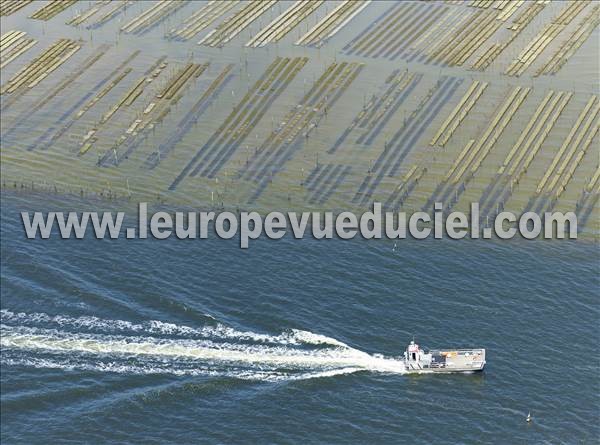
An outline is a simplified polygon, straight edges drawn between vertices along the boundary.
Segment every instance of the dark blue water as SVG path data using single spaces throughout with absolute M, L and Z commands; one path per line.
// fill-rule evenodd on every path
M 505 443 L 597 443 L 599 436 L 599 247 L 591 242 L 402 241 L 395 249 L 389 241 L 258 240 L 244 252 L 235 241 L 209 240 L 25 240 L 18 211 L 38 209 L 67 210 L 82 205 L 74 201 L 4 193 L 2 197 L 1 244 L 2 345 L 1 372 L 2 443 L 115 442 L 124 443 Z M 396 371 L 394 356 L 400 356 L 411 336 L 427 347 L 486 347 L 488 364 L 483 374 L 409 376 Z M 535 417 L 532 425 L 524 422 L 528 411 Z

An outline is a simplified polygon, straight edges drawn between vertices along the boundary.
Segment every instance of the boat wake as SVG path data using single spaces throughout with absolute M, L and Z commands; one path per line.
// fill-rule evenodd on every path
M 403 361 L 392 358 L 370 354 L 351 347 L 335 339 L 307 331 L 293 330 L 277 335 L 270 335 L 237 330 L 216 322 L 199 328 L 154 321 L 136 323 L 120 320 L 107 320 L 94 317 L 79 317 L 53 316 L 39 313 L 27 314 L 1 310 L 0 315 L 1 364 L 7 366 L 27 366 L 101 372 L 145 374 L 199 375 L 271 381 L 307 379 L 353 373 L 362 371 L 384 373 L 405 373 Z

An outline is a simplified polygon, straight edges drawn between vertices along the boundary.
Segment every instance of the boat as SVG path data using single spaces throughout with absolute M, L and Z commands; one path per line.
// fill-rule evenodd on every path
M 483 371 L 486 361 L 486 353 L 485 349 L 460 349 L 426 350 L 420 348 L 413 339 L 410 343 L 404 353 L 404 364 L 407 373 L 445 373 L 468 372 L 476 372 Z

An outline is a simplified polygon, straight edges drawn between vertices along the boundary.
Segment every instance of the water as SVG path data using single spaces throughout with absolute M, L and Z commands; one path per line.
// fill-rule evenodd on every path
M 242 46 L 294 3 L 290 0 L 278 2 L 222 49 L 196 44 L 213 29 L 212 25 L 187 42 L 169 41 L 164 36 L 205 4 L 192 0 L 142 36 L 118 32 L 126 23 L 148 10 L 154 2 L 135 1 L 119 16 L 96 29 L 68 26 L 65 22 L 94 5 L 92 0 L 77 3 L 46 23 L 27 18 L 40 6 L 34 2 L 13 15 L 1 18 L 2 30 L 22 30 L 40 43 L 2 69 L 3 84 L 59 37 L 82 41 L 82 49 L 45 79 L 4 110 L 0 128 L 2 136 L 2 188 L 11 188 L 14 183 L 37 188 L 95 195 L 111 191 L 123 197 L 131 192 L 136 200 L 149 201 L 159 196 L 171 204 L 199 205 L 218 200 L 230 208 L 247 206 L 259 186 L 254 182 L 240 177 L 252 155 L 282 123 L 330 64 L 344 62 L 365 63 L 361 72 L 310 134 L 310 138 L 299 143 L 280 171 L 272 162 L 272 180 L 252 207 L 267 210 L 286 208 L 320 210 L 332 208 L 346 210 L 356 207 L 353 198 L 387 144 L 396 151 L 402 149 L 402 162 L 394 167 L 395 177 L 384 177 L 373 191 L 373 198 L 385 203 L 402 178 L 416 165 L 428 169 L 404 202 L 407 209 L 420 209 L 426 204 L 469 140 L 479 138 L 514 86 L 534 87 L 463 194 L 458 193 L 454 210 L 468 211 L 471 202 L 479 201 L 542 100 L 550 90 L 575 93 L 510 197 L 501 201 L 504 208 L 517 213 L 528 209 L 538 185 L 590 97 L 598 94 L 598 28 L 555 76 L 531 77 L 537 68 L 547 62 L 592 8 L 591 3 L 560 35 L 521 78 L 502 74 L 544 27 L 565 8 L 565 2 L 550 2 L 485 72 L 470 70 L 470 66 L 490 45 L 504 42 L 512 33 L 507 28 L 527 6 L 526 2 L 463 66 L 440 66 L 415 58 L 360 57 L 343 49 L 393 6 L 392 2 L 373 1 L 319 50 L 293 44 L 338 4 L 328 1 L 276 44 L 254 49 Z M 201 177 L 187 178 L 174 190 L 168 189 L 194 155 L 212 137 L 237 104 L 277 57 L 308 57 L 308 62 L 264 114 L 215 178 Z M 184 96 L 152 131 L 142 138 L 137 149 L 116 166 L 97 167 L 99 157 L 114 156 L 113 146 L 155 100 L 155 95 L 177 71 L 189 62 L 210 65 L 204 73 L 187 87 Z M 353 131 L 334 153 L 327 153 L 374 95 L 380 96 L 385 89 L 385 81 L 395 70 L 406 71 L 422 79 L 395 111 L 382 120 L 368 146 L 356 143 L 362 131 Z M 433 120 L 410 135 L 421 134 L 413 143 L 401 147 L 392 141 L 431 89 L 444 77 L 458 78 L 463 82 L 443 106 L 431 109 Z M 153 169 L 148 171 L 148 160 L 167 141 L 212 81 L 232 62 L 232 78 L 189 131 Z M 483 95 L 443 149 L 435 149 L 428 144 L 474 80 L 490 83 Z M 557 204 L 556 210 L 572 212 L 598 166 L 595 150 L 589 150 Z M 300 185 L 318 165 L 342 165 L 350 170 L 322 200 L 314 200 L 311 191 Z M 122 107 L 109 121 L 101 124 L 102 118 L 161 56 L 166 56 L 167 67 L 130 107 Z M 133 70 L 79 119 L 74 116 L 102 89 L 108 74 L 137 51 L 141 53 L 127 65 Z M 110 47 L 101 59 L 39 109 L 37 105 L 104 44 Z M 463 17 L 482 10 L 468 6 L 431 2 L 431 9 L 445 9 L 444 19 Z M 78 156 L 85 136 L 96 127 L 98 140 L 86 155 Z M 443 40 L 441 31 L 446 27 L 440 19 L 421 35 L 436 28 L 429 38 Z M 598 225 L 586 224 L 585 232 L 598 233 Z M 65 125 L 70 130 L 53 139 Z M 420 9 L 427 6 L 419 1 L 411 5 Z M 598 219 L 598 211 L 594 210 L 590 222 Z M 223 21 L 228 13 L 214 23 L 214 27 Z M 14 100 L 3 96 L 2 104 Z M 125 156 L 124 145 L 117 156 Z M 240 10 L 243 1 L 231 11 Z
M 532 39 L 563 9 L 564 3 L 552 1 L 485 73 L 468 69 L 479 53 L 461 68 L 426 64 L 417 58 L 391 60 L 348 54 L 342 49 L 391 7 L 389 2 L 373 2 L 319 50 L 292 44 L 333 7 L 329 1 L 278 43 L 257 50 L 242 47 L 292 3 L 281 1 L 221 50 L 195 44 L 213 25 L 188 42 L 167 41 L 163 36 L 201 7 L 192 1 L 144 35 L 120 34 L 120 27 L 149 8 L 148 2 L 135 2 L 120 16 L 93 31 L 64 24 L 94 2 L 79 2 L 46 23 L 26 18 L 40 5 L 33 3 L 1 21 L 3 30 L 21 29 L 40 43 L 2 70 L 3 83 L 59 38 L 83 39 L 82 50 L 3 112 L 0 295 L 1 443 L 167 443 L 510 443 L 594 443 L 599 441 L 599 251 L 591 239 L 575 242 L 403 241 L 394 249 L 393 242 L 291 240 L 255 241 L 247 252 L 239 249 L 237 240 L 25 241 L 18 213 L 23 210 L 98 210 L 115 205 L 95 198 L 108 192 L 133 195 L 132 201 L 161 199 L 171 205 L 206 205 L 216 196 L 229 208 L 245 207 L 257 184 L 236 179 L 251 152 L 259 147 L 332 62 L 365 62 L 363 71 L 266 190 L 252 209 L 317 208 L 349 210 L 350 202 L 381 151 L 441 77 L 460 78 L 463 82 L 409 150 L 396 177 L 386 177 L 373 195 L 384 202 L 413 165 L 427 168 L 427 173 L 405 203 L 405 211 L 422 208 L 470 138 L 478 139 L 512 87 L 535 87 L 455 207 L 459 211 L 479 200 L 548 90 L 575 92 L 505 209 L 518 212 L 524 209 L 591 94 L 598 94 L 598 29 L 555 76 L 530 77 L 567 38 L 585 14 L 581 14 L 523 76 L 517 78 L 501 75 Z M 176 192 L 167 192 L 169 185 L 276 57 L 309 57 L 309 61 L 249 134 L 216 181 L 206 178 L 186 179 Z M 117 167 L 97 168 L 97 161 L 145 110 L 162 84 L 188 61 L 211 65 L 127 161 Z M 356 143 L 355 133 L 333 154 L 326 153 L 374 94 L 380 94 L 387 76 L 397 69 L 424 77 L 368 148 Z M 427 347 L 486 347 L 488 364 L 483 374 L 408 376 L 398 358 L 412 337 Z M 167 139 L 208 85 L 231 62 L 233 77 L 190 131 L 152 171 L 146 169 L 147 158 Z M 96 147 L 84 156 L 77 156 L 83 138 L 154 62 L 165 54 L 169 66 L 134 105 L 100 127 Z M 429 147 L 429 142 L 474 79 L 491 83 L 443 151 Z M 317 205 L 300 185 L 316 165 L 352 167 L 334 194 Z M 597 167 L 597 151 L 589 150 L 557 205 L 557 210 L 572 211 Z M 96 93 L 90 90 L 136 50 L 142 51 L 129 65 L 133 70 L 79 119 L 62 115 L 79 109 Z M 34 107 L 104 43 L 111 47 L 102 59 L 36 111 Z M 30 150 L 47 131 L 67 124 L 70 130 L 45 149 Z M 474 7 L 442 4 L 452 19 L 474 12 Z M 81 193 L 87 200 L 25 192 L 29 189 Z M 479 51 L 505 40 L 516 14 Z M 524 422 L 529 410 L 535 421 Z
M 109 438 L 122 443 L 434 443 L 594 443 L 598 438 L 598 375 L 599 265 L 598 246 L 588 242 L 402 241 L 395 247 L 388 241 L 259 240 L 242 252 L 236 240 L 68 240 L 25 241 L 18 212 L 25 209 L 78 208 L 83 204 L 76 199 L 4 192 L 2 196 L 1 356 L 2 443 L 50 443 L 64 440 L 102 442 Z M 488 364 L 483 374 L 407 376 L 397 358 L 413 335 L 427 347 L 486 347 Z M 524 422 L 528 411 L 532 412 L 533 424 Z

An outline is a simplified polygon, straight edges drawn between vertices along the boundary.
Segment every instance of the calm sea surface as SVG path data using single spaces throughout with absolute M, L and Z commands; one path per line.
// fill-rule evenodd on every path
M 2 313 L 1 402 L 3 443 L 54 443 L 64 441 L 143 443 L 570 443 L 594 443 L 599 439 L 598 320 L 599 261 L 597 245 L 586 242 L 575 243 L 403 241 L 394 249 L 391 242 L 288 240 L 259 240 L 242 252 L 236 242 L 213 239 L 189 241 L 25 240 L 18 212 L 24 210 L 79 207 L 77 200 L 2 194 Z M 483 374 L 410 376 L 397 372 L 396 359 L 412 336 L 427 347 L 487 347 L 488 366 Z M 523 421 L 529 410 L 535 419 L 532 425 Z

